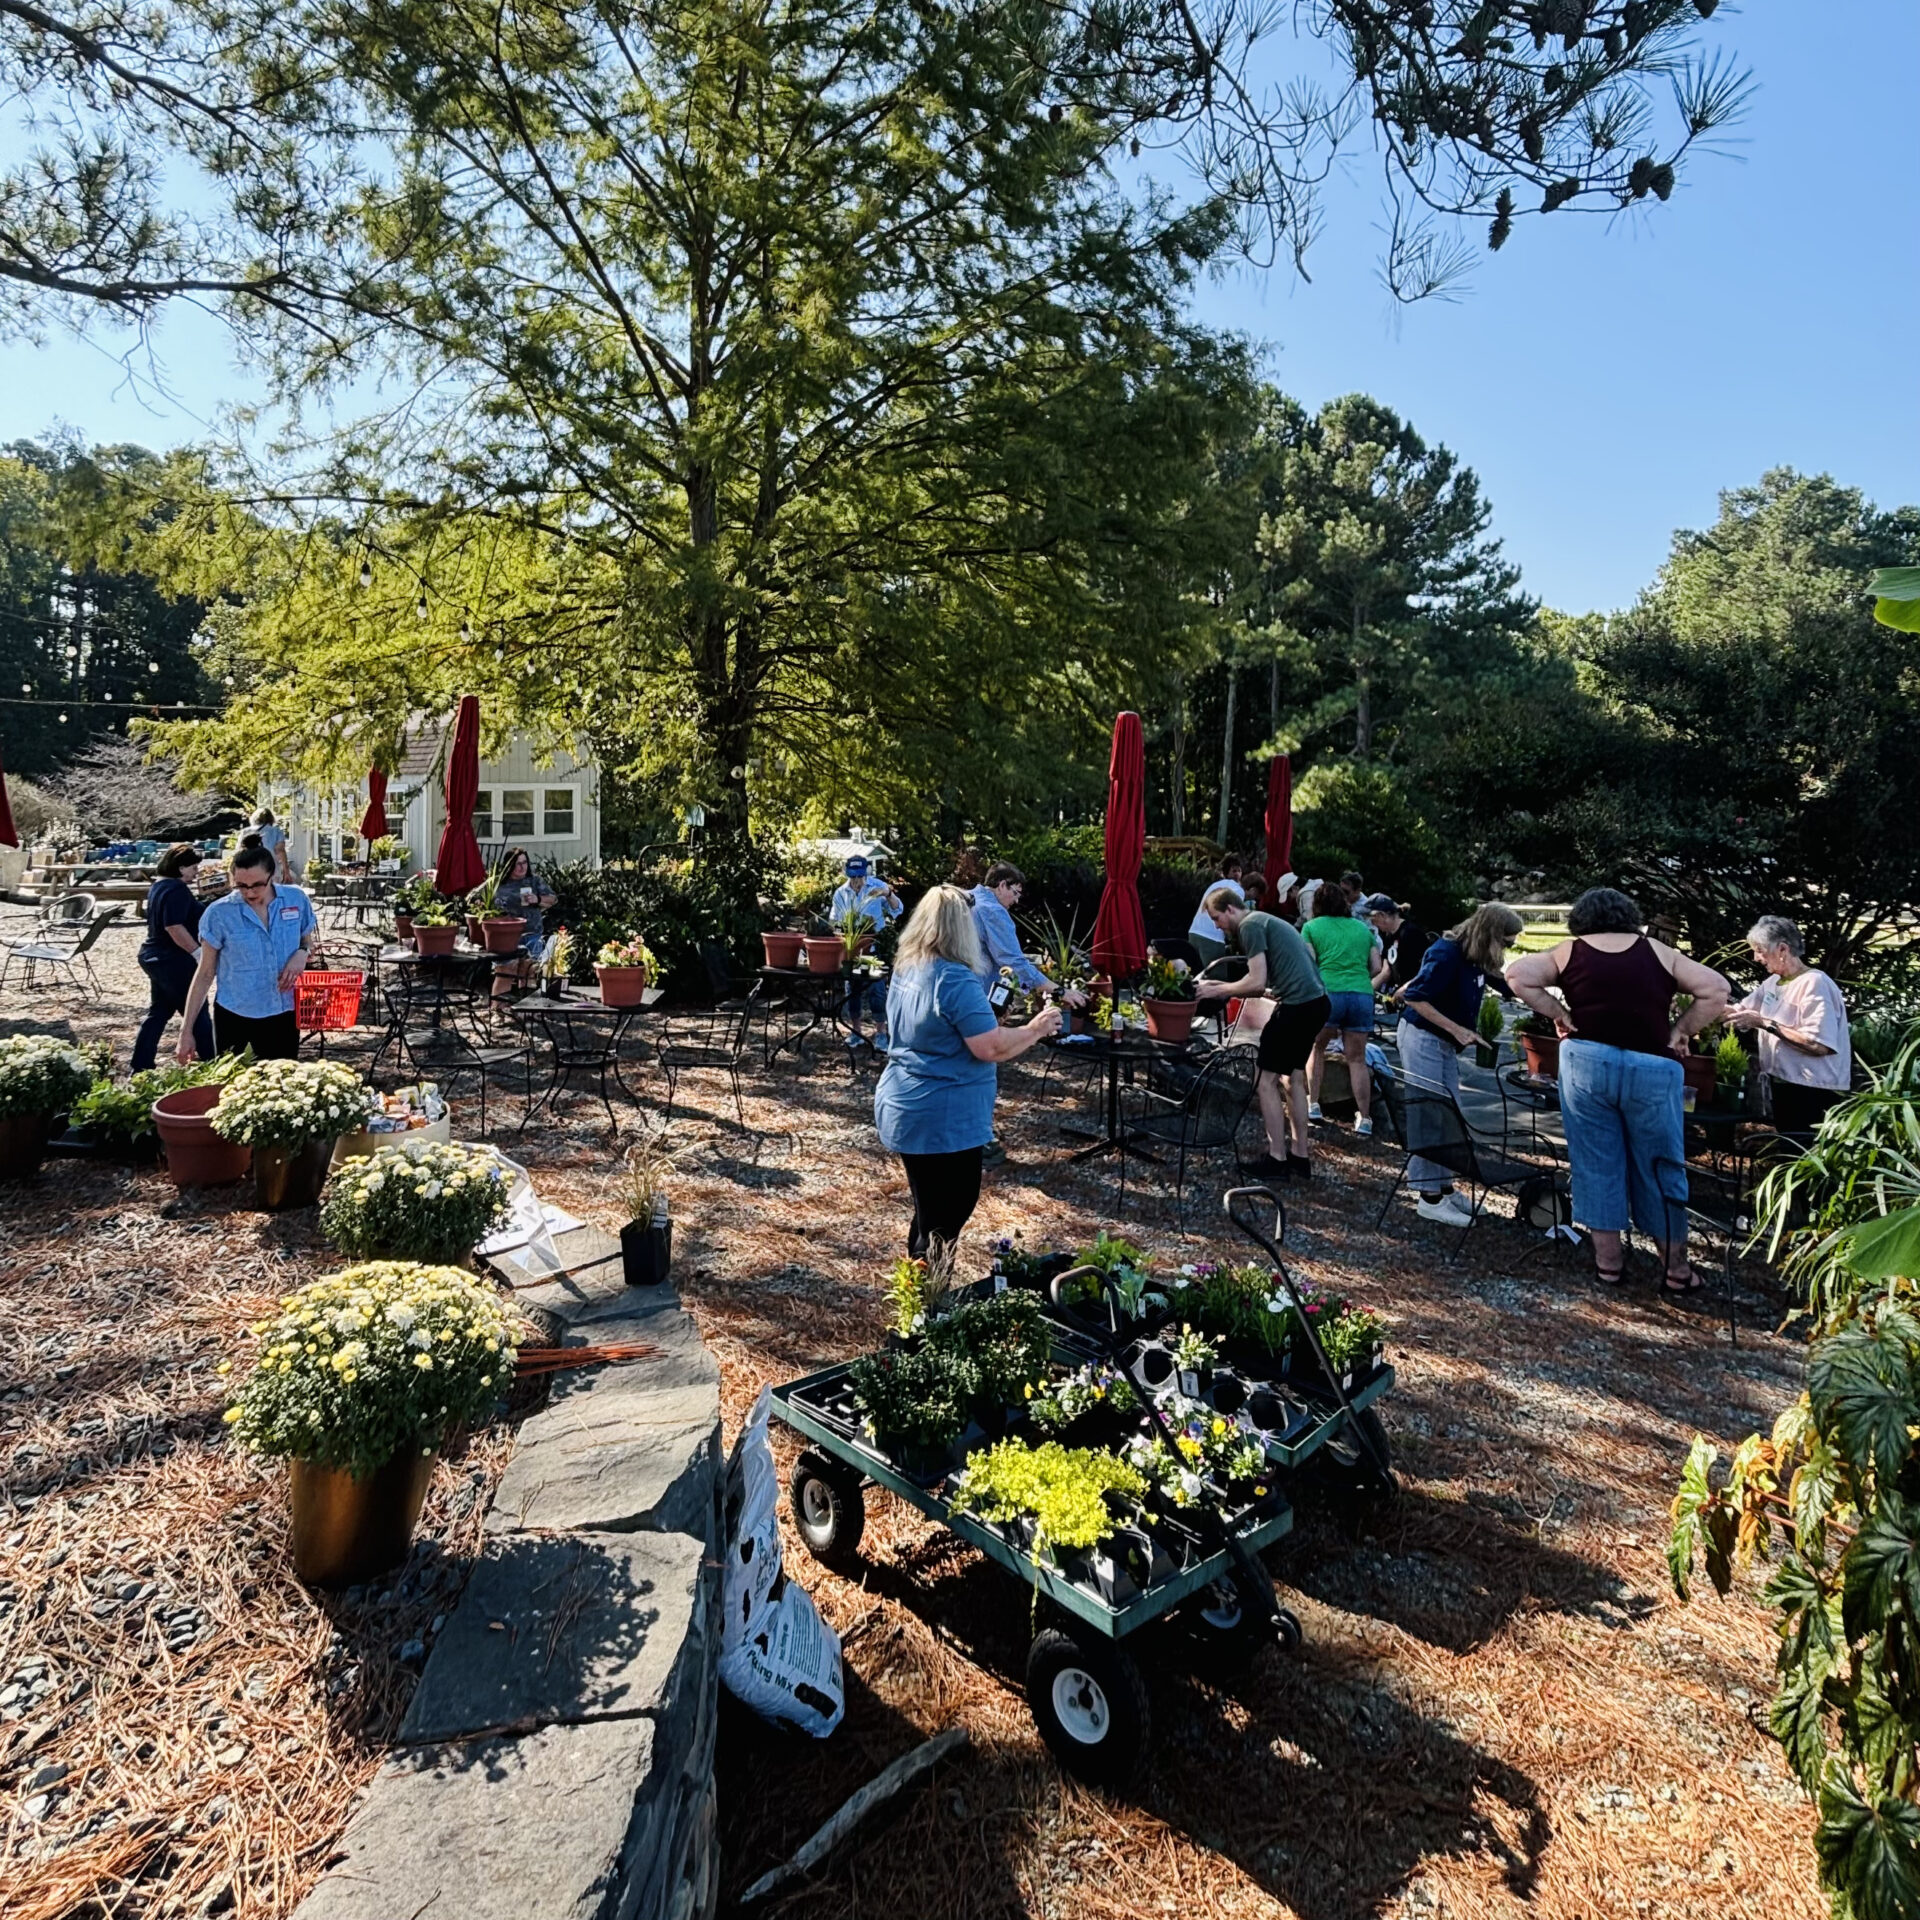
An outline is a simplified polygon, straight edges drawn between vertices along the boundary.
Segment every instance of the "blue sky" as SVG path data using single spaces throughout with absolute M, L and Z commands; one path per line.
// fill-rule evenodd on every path
M 1241 269 L 1200 291 L 1200 317 L 1267 343 L 1273 380 L 1310 406 L 1353 389 L 1371 391 L 1476 467 L 1494 507 L 1494 528 L 1544 601 L 1574 611 L 1625 605 L 1663 561 L 1673 528 L 1711 522 L 1718 492 L 1781 464 L 1830 473 L 1887 506 L 1920 500 L 1920 165 L 1914 142 L 1913 76 L 1920 71 L 1920 0 L 1760 0 L 1718 10 L 1709 32 L 1753 68 L 1758 86 L 1731 156 L 1696 159 L 1671 203 L 1630 219 L 1561 216 L 1521 222 L 1501 255 L 1486 257 L 1462 299 L 1396 308 L 1377 278 L 1382 237 L 1373 166 L 1364 153 L 1327 195 L 1327 231 L 1309 260 L 1313 283 Z M 38 435 L 61 423 L 90 437 L 165 445 L 202 436 L 223 403 L 253 397 L 213 320 L 183 311 L 158 328 L 153 345 L 172 402 L 114 364 L 128 340 L 0 346 L 0 440 Z

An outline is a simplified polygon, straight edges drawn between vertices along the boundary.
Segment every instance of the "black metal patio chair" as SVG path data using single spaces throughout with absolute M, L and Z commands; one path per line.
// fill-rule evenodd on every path
M 478 1078 L 481 1104 L 481 1134 L 488 1132 L 489 1083 L 517 1064 L 525 1075 L 530 1073 L 528 1044 L 523 1041 L 511 1046 L 479 1046 L 456 1021 L 444 1020 L 434 1023 L 424 1020 L 425 1001 L 391 985 L 382 990 L 388 1013 L 388 1028 L 368 1068 L 369 1076 L 390 1047 L 408 1073 L 419 1079 L 436 1081 Z
M 1184 1229 L 1184 1187 L 1190 1158 L 1222 1151 L 1233 1153 L 1236 1175 L 1242 1170 L 1237 1141 L 1255 1091 L 1258 1069 L 1254 1049 L 1230 1046 L 1209 1053 L 1179 1094 L 1159 1092 L 1149 1085 L 1134 1085 L 1121 1094 L 1120 1200 L 1125 1205 L 1131 1146 L 1166 1152 L 1174 1156 L 1173 1192 L 1176 1218 Z
M 741 1131 L 747 1131 L 740 1078 L 756 1004 L 750 999 L 741 999 L 708 1009 L 681 1009 L 661 1016 L 658 1037 L 655 1042 L 655 1061 L 667 1077 L 668 1095 L 662 1125 L 670 1123 L 677 1096 L 678 1079 L 685 1072 L 709 1071 L 727 1074 Z

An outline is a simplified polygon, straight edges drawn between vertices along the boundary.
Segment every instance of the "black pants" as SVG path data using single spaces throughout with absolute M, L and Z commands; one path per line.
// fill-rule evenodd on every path
M 293 1011 L 257 1018 L 238 1015 L 216 1004 L 214 1010 L 214 1031 L 217 1051 L 221 1054 L 238 1053 L 250 1045 L 257 1060 L 298 1058 L 299 1034 Z
M 955 1152 L 901 1155 L 915 1205 L 909 1240 L 909 1254 L 917 1259 L 926 1256 L 931 1240 L 954 1244 L 979 1201 L 984 1147 L 976 1147 Z
M 130 1067 L 135 1073 L 153 1068 L 166 1026 L 173 1017 L 183 1013 L 196 968 L 196 958 L 176 949 L 171 957 L 142 958 L 138 962 L 150 981 L 150 1007 L 137 1033 Z M 202 1059 L 212 1058 L 215 1050 L 208 1010 L 204 1006 L 193 1028 L 196 1049 Z
M 1842 1090 L 1812 1087 L 1770 1076 L 1769 1092 L 1774 1126 L 1781 1133 L 1810 1141 L 1828 1111 L 1846 1096 Z

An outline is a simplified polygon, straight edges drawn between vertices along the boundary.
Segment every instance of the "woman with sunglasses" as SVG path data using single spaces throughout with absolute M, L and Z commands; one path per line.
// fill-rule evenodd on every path
M 297 1058 L 299 1037 L 295 1017 L 295 985 L 309 963 L 318 920 L 304 890 L 275 881 L 275 855 L 263 847 L 243 847 L 229 861 L 230 893 L 204 909 L 199 925 L 200 951 L 183 1018 L 183 1032 L 175 1055 L 184 1065 L 193 1058 L 193 1024 L 212 993 L 215 1051 L 232 1054 L 250 1046 L 258 1059 Z

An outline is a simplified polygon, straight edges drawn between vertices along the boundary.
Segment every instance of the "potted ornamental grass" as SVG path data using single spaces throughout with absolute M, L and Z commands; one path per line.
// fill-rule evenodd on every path
M 0 1040 L 0 1179 L 23 1179 L 38 1171 L 57 1117 L 67 1113 L 89 1091 L 102 1067 L 97 1054 L 51 1035 L 26 1034 Z
M 1482 1069 L 1493 1070 L 1498 1064 L 1500 1043 L 1505 1031 L 1504 1013 L 1499 997 L 1490 992 L 1484 994 L 1476 1019 L 1475 1061 Z
M 855 906 L 833 920 L 833 926 L 843 945 L 845 962 L 850 965 L 873 946 L 876 932 L 871 914 Z
M 325 1182 L 334 1146 L 342 1135 L 359 1129 L 378 1108 L 378 1096 L 347 1067 L 328 1061 L 268 1060 L 251 1067 L 228 1084 L 209 1118 L 213 1131 L 225 1140 L 252 1148 L 257 1205 L 266 1210 L 280 1211 L 314 1204 Z
M 620 1197 L 627 1217 L 619 1232 L 624 1278 L 628 1286 L 662 1285 L 668 1278 L 671 1266 L 671 1230 L 670 1201 L 666 1183 L 668 1164 L 664 1157 L 637 1147 L 629 1156 L 621 1182 Z
M 470 937 L 487 952 L 509 956 L 517 952 L 526 926 L 525 917 L 500 908 L 497 903 L 498 891 L 504 877 L 503 868 L 490 869 L 481 885 L 468 896 Z
M 289 1460 L 293 1569 L 305 1583 L 326 1587 L 353 1585 L 390 1569 L 405 1559 L 436 1457 L 457 1430 L 481 1418 L 510 1385 L 515 1365 L 515 1338 L 498 1293 L 474 1276 L 450 1267 L 375 1261 L 326 1276 L 282 1299 L 280 1313 L 252 1328 L 259 1344 L 252 1369 L 234 1389 L 224 1417 L 237 1443 L 256 1455 Z
M 321 1231 L 332 1246 L 353 1259 L 381 1258 L 453 1265 L 470 1261 L 475 1245 L 502 1224 L 509 1212 L 511 1177 L 500 1159 L 486 1148 L 452 1143 L 425 1142 L 384 1145 L 369 1155 L 345 1161 L 327 1182 L 320 1218 Z
M 633 931 L 600 946 L 593 963 L 603 1005 L 616 1008 L 640 1006 L 657 970 L 657 964 L 640 933 Z
M 1198 995 L 1187 963 L 1155 951 L 1150 955 L 1141 994 L 1147 1030 L 1152 1037 L 1166 1042 L 1185 1042 L 1189 1037 Z

